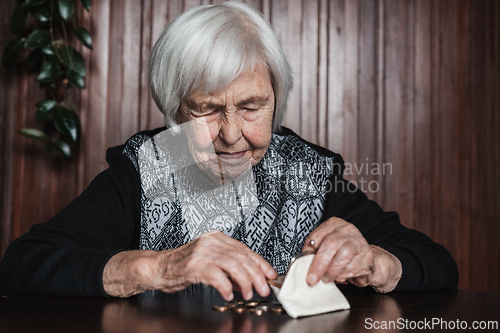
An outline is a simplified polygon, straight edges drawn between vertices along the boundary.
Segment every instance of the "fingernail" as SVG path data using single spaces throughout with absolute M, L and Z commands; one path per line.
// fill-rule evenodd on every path
M 247 295 L 246 299 L 248 300 L 252 299 L 253 295 L 253 293 L 251 290 Z
M 314 274 L 309 274 L 307 278 L 307 282 L 311 285 L 313 285 L 317 283 L 318 281 L 318 277 Z
M 234 296 L 234 295 L 232 292 L 229 296 L 229 300 L 228 298 L 229 301 L 233 300 Z
M 325 283 L 328 283 L 329 282 L 327 278 L 326 277 L 325 275 L 321 280 Z
M 267 283 L 261 286 L 261 290 L 265 293 L 269 293 L 270 291 L 269 285 Z

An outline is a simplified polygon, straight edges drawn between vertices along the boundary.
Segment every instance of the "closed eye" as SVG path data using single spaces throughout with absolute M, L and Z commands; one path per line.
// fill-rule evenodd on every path
M 203 110 L 202 112 L 192 111 L 192 114 L 196 117 L 202 117 L 216 114 L 220 111 L 216 109 L 213 110 Z

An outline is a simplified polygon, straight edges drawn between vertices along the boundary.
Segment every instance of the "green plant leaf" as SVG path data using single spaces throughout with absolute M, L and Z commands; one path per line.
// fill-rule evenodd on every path
M 85 46 L 90 49 L 93 49 L 92 40 L 90 34 L 86 28 L 79 26 L 80 27 L 75 27 L 74 30 L 75 35 L 80 42 Z
M 24 64 L 29 67 L 33 66 L 39 63 L 44 59 L 43 54 L 41 50 L 39 49 L 33 49 L 28 55 L 24 61 Z
M 87 11 L 88 12 L 89 12 L 91 4 L 92 4 L 92 0 L 80 0 L 83 6 Z
M 24 43 L 25 43 L 25 38 L 18 38 L 9 42 L 6 46 L 2 54 L 1 61 L 2 65 L 4 69 L 8 69 L 13 67 L 16 65 L 18 58 Z
M 71 108 L 63 106 L 59 104 L 54 107 L 52 112 L 56 129 L 61 133 L 66 136 L 72 139 L 73 142 L 77 142 L 79 140 L 81 131 L 80 121 L 78 116 L 75 111 Z
M 50 5 L 46 4 L 42 4 L 42 5 L 30 7 L 29 10 L 32 15 L 39 21 L 41 22 L 45 22 L 49 21 L 51 16 L 50 9 Z
M 35 6 L 45 3 L 49 2 L 51 0 L 27 0 L 26 3 L 29 6 Z
M 53 141 L 52 144 L 58 154 L 67 159 L 70 159 L 71 157 L 71 150 L 68 144 L 64 142 L 60 141 Z
M 78 88 L 83 89 L 86 87 L 85 84 L 85 82 L 82 76 L 81 76 L 76 72 L 72 70 L 68 70 L 66 73 L 66 77 L 67 77 L 71 85 L 72 85 Z
M 49 140 L 46 134 L 43 132 L 37 129 L 29 128 L 25 128 L 20 130 L 19 129 L 19 133 L 25 137 L 41 141 L 46 142 Z
M 40 74 L 38 75 L 37 80 L 38 81 L 42 83 L 49 84 L 53 83 L 59 76 L 63 73 L 60 67 L 59 63 L 55 57 L 47 57 L 43 62 L 41 68 Z
M 81 53 L 76 50 L 72 47 L 67 45 L 62 45 L 59 50 L 61 57 L 65 66 L 70 70 L 75 71 L 79 76 L 84 77 L 86 76 L 86 72 L 85 63 L 81 54 Z
M 72 15 L 74 11 L 74 0 L 58 0 L 58 8 L 62 19 L 67 22 Z
M 35 119 L 36 121 L 41 122 L 45 121 L 51 115 L 52 111 L 57 104 L 54 100 L 45 100 L 36 104 L 37 108 L 38 108 L 36 112 Z
M 55 52 L 52 46 L 52 43 L 50 42 L 44 46 L 40 48 L 41 52 L 48 55 L 55 55 Z
M 44 29 L 38 29 L 34 31 L 27 38 L 24 45 L 25 48 L 37 48 L 42 47 L 49 43 L 50 42 L 50 38 L 49 31 Z
M 22 4 L 17 5 L 12 15 L 11 20 L 11 33 L 16 34 L 22 30 L 25 25 L 26 20 L 28 12 L 28 8 L 25 3 L 20 3 Z

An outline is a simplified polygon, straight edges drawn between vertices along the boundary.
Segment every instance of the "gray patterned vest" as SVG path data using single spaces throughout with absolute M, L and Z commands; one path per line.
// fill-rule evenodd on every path
M 332 157 L 325 157 L 295 136 L 273 134 L 269 148 L 260 162 L 251 169 L 248 176 L 241 182 L 218 186 L 207 176 L 200 175 L 200 170 L 192 163 L 188 163 L 192 158 L 187 150 L 171 152 L 164 147 L 178 145 L 170 136 L 167 141 L 161 133 L 152 137 L 139 134 L 130 139 L 125 146 L 124 153 L 133 163 L 141 177 L 141 223 L 140 248 L 156 250 L 173 249 L 185 244 L 204 233 L 214 230 L 219 230 L 231 237 L 240 240 L 265 259 L 282 275 L 286 272 L 291 257 L 300 251 L 307 236 L 320 222 L 334 162 Z M 174 167 L 180 160 L 186 167 L 181 169 Z

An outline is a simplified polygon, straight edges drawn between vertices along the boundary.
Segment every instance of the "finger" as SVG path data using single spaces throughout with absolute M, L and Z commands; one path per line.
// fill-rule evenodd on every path
M 231 281 L 225 273 L 220 269 L 214 266 L 207 268 L 206 277 L 201 280 L 202 283 L 213 286 L 221 295 L 226 301 L 230 301 L 234 298 L 233 289 L 233 285 Z
M 276 271 L 263 257 L 256 253 L 252 251 L 248 248 L 249 254 L 250 257 L 259 268 L 260 270 L 266 278 L 271 279 L 275 279 L 278 277 L 278 273 Z
M 345 240 L 341 239 L 338 239 L 337 235 L 333 233 L 327 235 L 321 243 L 312 262 L 308 272 L 307 281 L 310 285 L 316 284 L 325 274 L 331 265 L 332 261 L 336 254 L 338 249 L 342 246 Z
M 247 247 L 245 245 L 245 250 L 242 254 L 241 253 L 242 257 L 238 258 L 252 279 L 252 283 L 257 292 L 262 296 L 266 296 L 270 294 L 270 289 L 267 282 L 267 279 L 276 279 L 278 275 L 274 268 L 265 260 L 259 255 L 252 251 Z
M 349 263 L 334 279 L 338 282 L 342 282 L 348 279 L 353 278 L 360 276 L 371 276 L 373 272 L 374 264 L 374 258 L 371 250 L 368 245 L 366 248 L 354 257 Z
M 226 240 L 232 245 L 236 246 L 254 261 L 266 278 L 271 279 L 277 279 L 278 275 L 275 269 L 261 256 L 253 251 L 246 245 L 239 241 L 222 234 L 230 239 Z
M 365 287 L 371 284 L 368 276 L 358 276 L 358 277 L 346 280 L 350 283 L 358 287 Z
M 212 264 L 218 267 L 224 271 L 234 285 L 237 285 L 245 299 L 251 299 L 253 296 L 253 287 L 261 296 L 266 296 L 271 292 L 265 278 L 273 279 L 277 278 L 277 274 L 270 264 L 259 255 L 252 251 L 244 244 L 220 232 L 213 232 L 205 234 L 198 239 L 198 246 L 194 251 L 204 257 L 201 262 Z M 199 265 L 191 265 L 191 270 L 199 271 Z M 207 260 L 207 252 L 210 258 Z
M 266 277 L 261 270 L 260 267 L 253 263 L 253 265 L 248 265 L 248 266 L 244 263 L 243 265 L 252 279 L 252 283 L 254 287 L 258 294 L 264 297 L 268 296 L 271 291 L 267 282 L 267 278 Z
M 252 286 L 251 279 L 239 261 L 234 256 L 242 251 L 236 249 L 234 245 L 228 245 L 227 236 L 221 237 L 221 233 L 213 233 L 201 237 L 172 252 L 178 256 L 177 260 L 170 260 L 170 279 L 174 276 L 180 277 L 182 281 L 187 281 L 191 283 L 197 283 L 201 282 L 215 287 L 225 299 L 233 299 L 232 288 L 233 282 L 239 285 L 243 295 L 247 297 L 252 295 Z
M 218 258 L 214 263 L 222 269 L 229 277 L 232 281 L 238 285 L 242 295 L 244 299 L 248 300 L 253 297 L 253 280 L 251 274 L 248 272 L 250 271 L 254 272 L 258 270 L 254 269 L 248 269 L 248 263 L 244 264 L 240 262 L 240 260 L 236 259 L 232 256 L 225 255 Z M 252 262 L 253 266 L 255 264 Z M 252 260 L 246 259 L 250 261 Z
M 316 251 L 319 247 L 324 237 L 334 231 L 334 226 L 328 223 L 324 222 L 325 223 L 320 224 L 317 228 L 312 231 L 306 239 L 303 246 L 302 252 L 309 251 Z M 313 246 L 311 245 L 314 244 Z
M 339 278 L 340 273 L 344 271 L 344 270 L 351 262 L 355 258 L 358 251 L 355 245 L 351 242 L 346 242 L 338 248 L 325 274 L 321 279 L 325 282 L 330 282 L 334 280 L 339 282 L 343 282 L 346 280 L 343 278 Z
M 229 244 L 238 247 L 239 252 L 232 251 L 229 253 L 234 253 L 247 270 L 249 275 L 252 279 L 252 283 L 257 292 L 262 296 L 267 296 L 271 292 L 267 283 L 267 279 L 275 280 L 278 276 L 276 270 L 263 258 L 261 256 L 254 252 L 247 246 L 239 241 L 230 238 L 224 240 Z

